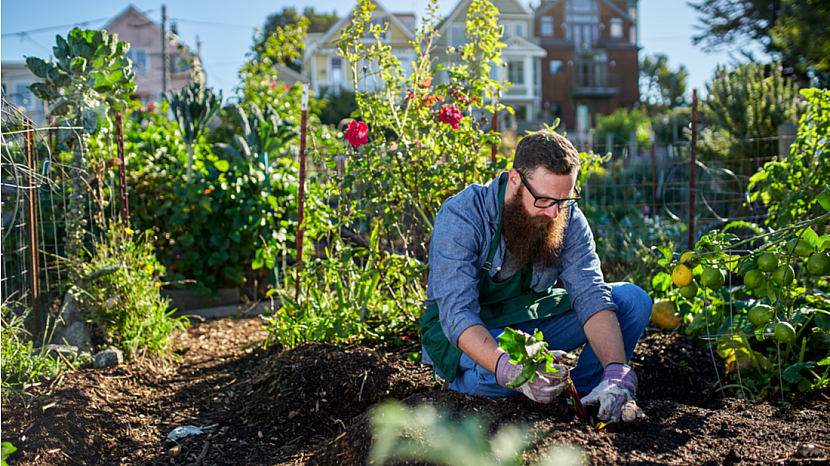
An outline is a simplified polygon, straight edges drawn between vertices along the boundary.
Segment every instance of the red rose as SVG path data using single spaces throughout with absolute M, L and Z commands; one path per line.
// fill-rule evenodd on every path
M 155 106 L 153 102 L 149 102 L 147 105 L 147 108 L 149 112 L 153 112 L 155 108 Z
M 452 129 L 458 129 L 458 124 L 462 121 L 463 116 L 460 110 L 456 106 L 452 105 L 443 105 L 438 116 L 440 121 L 446 124 L 451 125 Z
M 350 144 L 355 147 L 368 143 L 368 127 L 366 123 L 352 120 L 354 121 L 349 122 L 346 130 L 345 137 Z

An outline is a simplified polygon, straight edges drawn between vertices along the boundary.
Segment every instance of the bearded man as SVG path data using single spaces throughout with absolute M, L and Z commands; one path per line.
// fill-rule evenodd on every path
M 420 318 L 424 362 L 433 365 L 452 390 L 491 397 L 503 397 L 522 393 L 536 402 L 548 403 L 565 389 L 569 375 L 578 391 L 589 394 L 582 402 L 600 405 L 599 418 L 609 423 L 621 419 L 624 404 L 634 401 L 638 379 L 628 363 L 651 315 L 651 299 L 640 287 L 627 283 L 605 283 L 589 225 L 576 203 L 580 199 L 576 183 L 580 167 L 578 152 L 568 140 L 555 132 L 543 131 L 525 136 L 517 145 L 512 168 L 485 185 L 471 185 L 444 203 L 436 218 L 429 254 L 430 269 L 425 314 Z M 580 358 L 573 369 L 558 364 L 556 372 L 539 371 L 532 381 L 515 390 L 505 387 L 522 371 L 495 342 L 506 326 L 532 334 L 538 328 L 555 355 L 582 347 Z M 622 420 L 631 420 L 642 412 L 630 403 Z

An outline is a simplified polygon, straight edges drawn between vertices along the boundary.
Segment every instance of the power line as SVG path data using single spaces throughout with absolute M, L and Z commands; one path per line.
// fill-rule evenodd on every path
M 111 18 L 108 17 L 84 21 L 66 25 L 47 27 L 24 31 L 9 33 L 4 33 L 0 34 L 1 37 L 20 35 L 18 36 L 22 36 L 37 33 L 44 32 L 72 27 L 106 20 Z
M 115 17 L 105 17 L 96 19 L 81 21 L 70 24 L 40 28 L 24 31 L 0 34 L 1 37 L 31 34 L 69 28 L 77 26 L 85 26 L 89 24 L 107 20 L 114 18 Z M 142 11 L 145 15 L 157 11 L 154 9 Z

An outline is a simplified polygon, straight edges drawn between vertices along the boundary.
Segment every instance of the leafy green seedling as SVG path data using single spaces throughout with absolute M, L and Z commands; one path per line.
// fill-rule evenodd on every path
M 509 355 L 511 363 L 521 365 L 522 371 L 513 381 L 507 384 L 508 388 L 516 389 L 527 382 L 532 382 L 536 374 L 539 364 L 545 364 L 546 371 L 552 373 L 558 372 L 555 366 L 555 359 L 547 348 L 547 343 L 543 339 L 543 334 L 537 329 L 533 335 L 506 327 L 504 332 L 499 337 L 499 344 Z

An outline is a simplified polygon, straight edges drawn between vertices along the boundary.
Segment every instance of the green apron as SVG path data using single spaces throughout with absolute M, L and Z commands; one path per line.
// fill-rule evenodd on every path
M 562 314 L 571 309 L 570 299 L 564 289 L 555 288 L 542 292 L 535 292 L 531 289 L 532 277 L 532 268 L 529 264 L 502 283 L 495 283 L 488 274 L 499 245 L 502 226 L 502 212 L 507 182 L 501 186 L 499 193 L 499 224 L 491 244 L 488 259 L 477 276 L 479 293 L 480 317 L 488 329 L 499 328 Z M 442 376 L 451 382 L 455 379 L 462 351 L 451 344 L 444 333 L 439 320 L 439 311 L 437 303 L 430 306 L 420 320 L 421 339 L 425 350 Z

